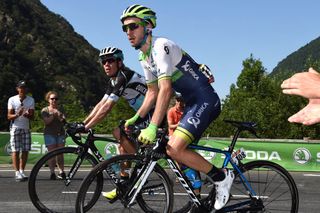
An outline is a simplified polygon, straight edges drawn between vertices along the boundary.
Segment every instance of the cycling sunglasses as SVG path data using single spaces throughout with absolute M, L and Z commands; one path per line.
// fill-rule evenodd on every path
M 140 26 L 146 26 L 146 23 L 144 22 L 133 22 L 135 23 L 130 23 L 126 25 L 123 25 L 122 28 L 123 32 L 127 32 L 129 28 L 131 31 L 132 31 L 136 29 Z
M 103 58 L 105 59 L 100 59 L 101 64 L 104 65 L 107 63 L 110 64 L 116 61 L 116 59 L 114 58 Z

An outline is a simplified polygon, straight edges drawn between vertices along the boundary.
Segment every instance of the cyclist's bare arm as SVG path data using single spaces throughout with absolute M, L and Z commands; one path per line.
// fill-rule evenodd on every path
M 94 126 L 104 119 L 112 109 L 116 102 L 113 101 L 109 99 L 106 100 L 104 99 L 98 103 L 85 121 L 85 125 L 86 129 L 88 129 Z
M 94 108 L 86 118 L 84 121 L 84 124 L 87 124 L 94 116 L 105 100 L 103 99 L 101 99 L 99 103 L 95 105 L 95 106 Z
M 151 110 L 154 105 L 155 102 L 158 95 L 158 91 L 159 91 L 157 84 L 158 83 L 147 84 L 148 89 L 145 96 L 143 103 L 137 112 L 140 117 L 144 118 L 149 111 Z
M 172 90 L 171 79 L 162 79 L 158 82 L 159 86 L 159 91 L 156 104 L 155 111 L 152 117 L 151 123 L 156 124 L 158 126 L 159 126 L 164 118 L 168 109 L 169 104 L 172 93 Z

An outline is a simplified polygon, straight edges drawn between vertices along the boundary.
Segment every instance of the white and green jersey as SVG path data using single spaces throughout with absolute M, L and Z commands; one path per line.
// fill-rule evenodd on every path
M 164 79 L 171 79 L 173 89 L 181 94 L 186 104 L 183 116 L 180 121 L 179 125 L 174 134 L 178 134 L 190 143 L 200 138 L 204 131 L 209 125 L 220 113 L 220 99 L 215 91 L 208 81 L 208 79 L 199 69 L 199 64 L 197 63 L 175 43 L 165 38 L 156 37 L 152 37 L 152 43 L 146 54 L 140 53 L 140 62 L 143 68 L 147 84 L 157 83 L 157 81 Z
M 162 79 L 172 79 L 173 88 L 184 96 L 187 94 L 190 98 L 190 95 L 198 95 L 198 92 L 203 88 L 210 86 L 207 78 L 199 69 L 199 64 L 197 63 L 185 52 L 176 44 L 170 40 L 164 38 L 156 37 L 152 37 L 152 44 L 146 55 L 140 52 L 140 56 L 139 60 L 143 68 L 146 79 L 147 84 L 150 84 Z

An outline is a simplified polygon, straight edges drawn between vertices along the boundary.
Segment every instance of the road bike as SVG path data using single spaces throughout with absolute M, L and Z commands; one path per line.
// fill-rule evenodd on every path
M 34 206 L 41 212 L 74 212 L 74 207 L 78 188 L 85 175 L 96 165 L 104 159 L 95 144 L 96 141 L 102 141 L 111 143 L 114 146 L 120 143 L 116 140 L 108 137 L 96 136 L 93 129 L 89 130 L 86 136 L 83 137 L 76 133 L 77 123 L 67 124 L 67 132 L 77 146 L 75 147 L 64 147 L 56 149 L 45 154 L 34 166 L 29 177 L 28 188 L 29 196 Z M 55 178 L 50 178 L 51 174 L 48 164 L 51 160 L 56 160 L 58 156 L 63 156 L 64 170 L 66 177 L 61 179 Z M 83 208 L 87 209 L 91 208 L 98 196 L 101 192 L 102 188 L 97 187 L 91 201 Z M 101 186 L 98 183 L 97 186 Z
M 117 197 L 109 203 L 101 195 L 92 208 L 92 212 L 110 212 L 114 211 L 129 212 L 187 212 L 191 210 L 193 212 L 209 212 L 214 211 L 215 195 L 216 193 L 213 180 L 204 174 L 201 177 L 203 183 L 200 196 L 195 193 L 189 180 L 179 168 L 176 162 L 166 155 L 166 147 L 168 139 L 167 134 L 163 133 L 156 140 L 156 144 L 147 151 L 144 156 L 140 155 L 120 155 L 102 162 L 95 166 L 89 174 L 84 178 L 79 190 L 76 202 L 76 212 L 86 212 L 85 206 L 92 198 L 92 193 L 97 184 L 102 184 L 103 191 L 109 191 L 116 188 L 117 192 Z M 299 197 L 297 188 L 293 178 L 284 168 L 274 162 L 259 160 L 246 163 L 242 163 L 240 156 L 233 157 L 234 153 L 238 153 L 234 150 L 238 137 L 242 131 L 248 131 L 256 135 L 255 128 L 256 124 L 251 122 L 242 122 L 225 120 L 237 128 L 230 145 L 227 150 L 212 148 L 193 144 L 189 145 L 189 149 L 202 150 L 212 152 L 219 153 L 225 156 L 223 164 L 221 168 L 229 168 L 234 172 L 235 178 L 232 185 L 230 193 L 230 198 L 226 206 L 214 212 L 287 212 L 293 213 L 298 212 L 299 202 Z M 174 191 L 172 187 L 172 182 L 164 169 L 159 164 L 159 159 L 165 159 L 190 198 L 178 204 L 174 200 Z M 127 181 L 120 181 L 121 174 L 113 168 L 120 168 L 126 172 L 129 177 Z M 102 175 L 105 170 L 114 174 L 112 179 L 104 176 L 102 183 L 95 180 Z

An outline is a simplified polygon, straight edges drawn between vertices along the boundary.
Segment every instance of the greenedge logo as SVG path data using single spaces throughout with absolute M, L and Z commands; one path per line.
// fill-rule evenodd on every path
M 298 148 L 294 151 L 293 156 L 294 160 L 298 163 L 301 164 L 305 164 L 311 160 L 311 154 L 309 150 L 305 148 Z

